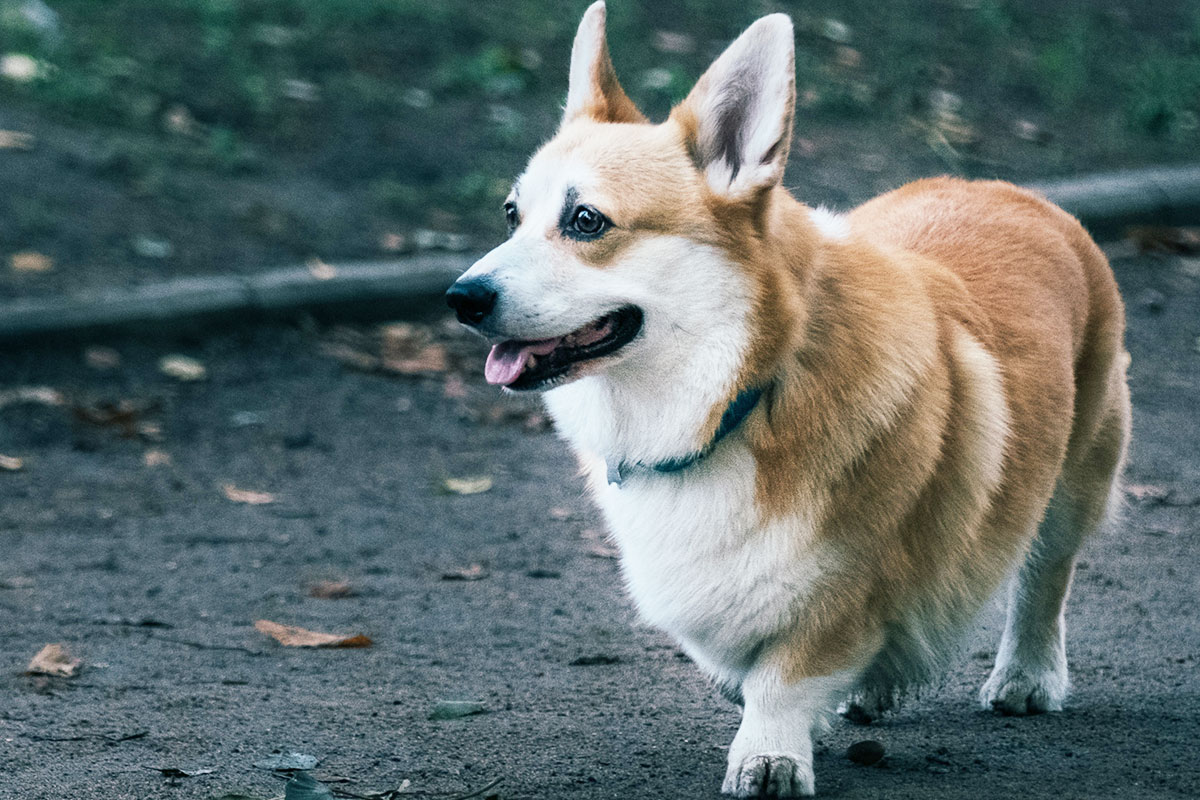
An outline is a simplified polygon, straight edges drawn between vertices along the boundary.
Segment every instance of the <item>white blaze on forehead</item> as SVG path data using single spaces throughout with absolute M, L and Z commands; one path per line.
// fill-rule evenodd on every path
M 579 202 L 596 206 L 603 213 L 609 213 L 605 196 L 598 190 L 598 181 L 594 171 L 583 159 L 573 159 L 556 156 L 535 158 L 521 177 L 517 180 L 512 197 L 520 214 L 522 231 L 528 230 L 540 235 L 551 229 L 557 229 L 559 220 L 569 193 L 574 190 Z

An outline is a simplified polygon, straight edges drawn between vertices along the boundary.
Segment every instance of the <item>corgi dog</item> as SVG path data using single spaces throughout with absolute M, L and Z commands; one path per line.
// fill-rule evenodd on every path
M 1113 512 L 1130 426 L 1123 306 L 1107 260 L 1075 219 L 1040 196 L 1007 183 L 937 178 L 906 185 L 842 215 L 804 206 L 780 186 L 793 132 L 794 34 L 787 15 L 766 15 L 734 41 L 662 124 L 650 124 L 617 82 L 606 45 L 604 3 L 589 7 L 574 39 L 564 114 L 557 134 L 533 156 L 504 205 L 511 236 L 467 270 L 446 295 L 460 320 L 494 342 L 485 366 L 486 380 L 512 391 L 540 391 L 560 434 L 574 451 L 620 552 L 622 574 L 642 616 L 668 633 L 744 711 L 729 751 L 723 791 L 739 797 L 813 795 L 812 733 L 835 708 L 856 722 L 873 720 L 947 666 L 960 635 L 987 599 L 1008 580 L 1007 619 L 993 671 L 980 692 L 983 706 L 1018 715 L 1061 710 L 1068 687 L 1063 611 L 1078 546 Z

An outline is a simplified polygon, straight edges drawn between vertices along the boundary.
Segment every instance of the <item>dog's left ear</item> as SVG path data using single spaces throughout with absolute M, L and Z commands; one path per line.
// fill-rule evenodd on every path
M 573 45 L 570 64 L 568 95 L 562 124 L 582 116 L 602 122 L 625 122 L 639 123 L 648 121 L 621 88 L 612 65 L 607 45 L 605 32 L 606 10 L 605 3 L 601 0 L 589 6 L 581 21 Z
M 781 182 L 790 146 L 795 99 L 793 24 L 785 14 L 773 14 L 757 20 L 710 66 L 684 101 L 671 114 L 683 126 L 692 155 L 713 191 L 733 199 L 749 199 Z

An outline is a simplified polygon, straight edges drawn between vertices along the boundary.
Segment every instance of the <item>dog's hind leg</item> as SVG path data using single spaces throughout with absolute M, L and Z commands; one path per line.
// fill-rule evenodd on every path
M 1061 710 L 1069 688 L 1065 644 L 1064 608 L 1078 550 L 1085 538 L 1111 518 L 1118 504 L 1118 478 L 1128 439 L 1129 426 L 1128 395 L 1122 368 L 1119 381 L 1113 383 L 1112 401 L 1084 447 L 1070 450 L 1059 481 L 1028 555 L 1009 587 L 1007 618 L 993 671 L 980 692 L 981 704 L 1002 713 L 1020 715 Z

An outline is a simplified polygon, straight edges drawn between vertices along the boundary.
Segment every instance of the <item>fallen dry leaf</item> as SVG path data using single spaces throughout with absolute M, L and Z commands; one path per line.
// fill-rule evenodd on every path
M 98 370 L 110 370 L 118 368 L 121 364 L 121 357 L 118 351 L 110 347 L 102 346 L 88 346 L 84 352 L 84 361 L 88 367 Z
M 42 675 L 58 677 L 73 677 L 83 663 L 80 659 L 72 657 L 63 644 L 47 644 L 31 660 L 25 672 L 26 675 Z
M 154 438 L 154 434 L 162 431 L 156 431 L 154 424 L 143 421 L 143 416 L 158 409 L 158 404 L 154 401 L 139 401 L 123 399 L 116 402 L 105 402 L 92 405 L 73 405 L 71 411 L 75 418 L 80 422 L 99 427 L 109 427 L 118 429 L 122 437 L 133 438 L 144 433 L 143 428 L 151 435 L 147 438 Z
M 335 581 L 326 580 L 311 584 L 308 590 L 308 595 L 313 598 L 330 599 L 339 599 L 354 596 L 355 594 L 354 590 L 350 583 L 346 581 Z
M 466 384 L 462 377 L 456 374 L 450 374 L 446 376 L 443 387 L 443 397 L 447 399 L 463 399 L 468 396 L 468 392 Z
M 1053 135 L 1030 120 L 1020 119 L 1013 122 L 1013 133 L 1017 138 L 1040 145 L 1044 145 L 1052 141 Z
M 7 130 L 0 130 L 0 150 L 7 149 L 28 151 L 34 148 L 35 138 L 32 134 L 17 131 Z
M 156 449 L 152 449 L 146 451 L 143 455 L 143 464 L 148 467 L 171 466 L 173 462 L 170 454 L 162 450 Z
M 232 502 L 253 505 L 264 505 L 273 503 L 277 501 L 277 496 L 272 493 L 239 489 L 232 484 L 222 484 L 222 490 L 225 496 Z
M 480 564 L 472 564 L 465 568 L 449 571 L 442 574 L 441 579 L 447 581 L 476 581 L 481 580 L 489 576 L 490 572 Z
M 174 246 L 169 240 L 155 236 L 142 234 L 133 237 L 130 242 L 133 252 L 142 258 L 155 259 L 163 259 L 170 258 L 174 252 Z
M 8 390 L 0 391 L 0 410 L 9 406 L 27 403 L 36 405 L 59 406 L 65 404 L 65 399 L 61 392 L 50 387 L 42 386 L 25 386 Z
M 323 355 L 333 358 L 343 364 L 352 368 L 371 373 L 380 367 L 380 359 L 352 345 L 340 342 L 327 342 L 320 345 L 319 350 Z
M 203 363 L 196 359 L 188 356 L 177 354 L 169 354 L 159 359 L 158 368 L 163 374 L 184 382 L 192 382 L 205 380 L 207 376 L 207 370 Z
M 370 647 L 374 641 L 364 635 L 345 636 L 311 631 L 299 627 L 284 625 L 266 620 L 258 620 L 253 624 L 256 630 L 273 638 L 281 644 L 290 647 L 331 648 L 357 648 Z
M 442 345 L 432 344 L 423 348 L 418 352 L 410 357 L 383 358 L 382 363 L 383 369 L 389 372 L 406 375 L 445 372 L 449 366 L 446 350 Z
M 14 82 L 21 83 L 28 83 L 38 77 L 40 70 L 37 61 L 30 56 L 20 53 L 6 53 L 0 57 L 0 75 Z
M 199 135 L 201 127 L 186 106 L 177 103 L 166 110 L 162 117 L 162 123 L 168 132 L 183 136 L 190 136 Z
M 379 327 L 381 365 L 387 371 L 402 374 L 436 373 L 445 372 L 449 366 L 447 354 L 445 347 L 431 341 L 433 333 L 426 327 L 408 323 L 393 323 Z
M 486 713 L 486 706 L 483 702 L 466 700 L 438 700 L 429 715 L 429 720 L 446 720 Z
M 379 247 L 383 252 L 394 253 L 400 252 L 405 249 L 407 243 L 405 238 L 402 234 L 388 232 L 381 235 L 379 241 Z
M 0 454 L 0 471 L 7 471 L 14 472 L 23 469 L 24 463 L 22 459 L 15 457 Z
M 1160 502 L 1166 500 L 1170 495 L 1170 489 L 1164 486 L 1149 484 L 1129 484 L 1124 487 L 1127 494 L 1139 502 Z
M 308 260 L 306 265 L 309 272 L 315 279 L 322 281 L 330 280 L 336 277 L 338 273 L 335 267 L 328 264 L 319 258 L 313 257 Z
M 153 767 L 153 769 L 161 773 L 164 777 L 176 779 L 193 777 L 215 773 L 216 768 L 204 768 L 186 769 L 174 767 Z
M 854 48 L 844 45 L 836 47 L 836 56 L 835 60 L 838 66 L 848 69 L 856 69 L 862 65 L 862 55 L 860 51 Z
M 319 762 L 318 757 L 298 752 L 278 752 L 253 763 L 253 767 L 260 769 L 283 772 L 314 769 Z
M 472 476 L 459 478 L 446 478 L 442 484 L 444 489 L 448 492 L 459 495 L 470 495 L 483 493 L 489 491 L 493 486 L 493 478 L 486 476 Z
M 582 531 L 580 536 L 586 542 L 585 553 L 591 557 L 607 559 L 618 559 L 619 551 L 609 543 L 603 533 L 591 528 Z
M 10 266 L 13 271 L 27 273 L 41 273 L 53 270 L 53 260 L 44 254 L 31 251 L 26 251 L 13 254 L 10 258 Z

